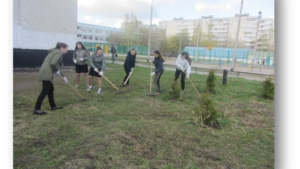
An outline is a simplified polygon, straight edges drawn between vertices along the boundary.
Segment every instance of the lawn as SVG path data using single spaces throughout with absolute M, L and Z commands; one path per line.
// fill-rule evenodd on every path
M 69 169 L 82 168 L 125 168 L 190 169 L 211 168 L 215 169 L 246 168 L 274 168 L 274 101 L 262 98 L 259 92 L 262 87 L 261 82 L 228 77 L 226 85 L 222 85 L 222 77 L 216 76 L 216 92 L 210 95 L 214 105 L 220 116 L 221 129 L 207 128 L 201 128 L 189 122 L 192 115 L 192 110 L 198 102 L 198 97 L 191 83 L 187 79 L 185 92 L 181 100 L 170 100 L 168 95 L 175 71 L 165 71 L 161 78 L 162 95 L 154 97 L 149 97 L 150 68 L 136 67 L 130 79 L 131 87 L 119 88 L 125 92 L 121 94 L 115 94 L 116 89 L 103 79 L 103 93 L 97 95 L 95 90 L 88 92 L 81 77 L 81 85 L 78 89 L 79 93 L 86 98 L 87 102 L 81 102 L 79 96 L 67 85 L 63 83 L 61 79 L 55 76 L 54 95 L 57 105 L 64 106 L 61 110 L 51 111 L 46 97 L 41 108 L 49 114 L 41 116 L 32 113 L 37 97 L 41 90 L 41 83 L 35 82 L 38 73 L 15 72 L 14 77 L 13 148 L 14 168 L 42 169 L 55 168 Z M 107 70 L 104 75 L 113 83 L 119 86 L 125 74 L 122 65 L 107 63 Z M 201 94 L 204 93 L 207 75 L 191 74 L 191 79 Z M 69 69 L 62 70 L 69 79 L 70 84 L 75 85 L 75 72 Z M 151 91 L 155 92 L 154 84 Z

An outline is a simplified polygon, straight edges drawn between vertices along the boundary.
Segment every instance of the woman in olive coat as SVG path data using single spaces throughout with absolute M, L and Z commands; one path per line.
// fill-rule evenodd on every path
M 53 75 L 55 72 L 58 76 L 62 76 L 65 83 L 68 83 L 67 78 L 60 72 L 60 68 L 59 64 L 60 64 L 62 60 L 63 54 L 67 53 L 68 48 L 68 44 L 58 42 L 55 48 L 49 50 L 49 52 L 44 61 L 39 71 L 38 77 L 38 81 L 42 81 L 43 87 L 41 92 L 39 96 L 38 97 L 33 113 L 39 115 L 46 114 L 46 112 L 42 111 L 41 108 L 42 103 L 47 94 L 48 95 L 48 99 L 51 107 L 51 110 L 54 110 L 63 108 L 62 106 L 58 106 L 55 104 L 54 97 L 53 93 L 54 93 L 53 79 Z

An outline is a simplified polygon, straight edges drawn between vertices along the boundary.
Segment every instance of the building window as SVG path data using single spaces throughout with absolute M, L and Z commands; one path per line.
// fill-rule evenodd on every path
M 79 30 L 82 30 L 82 26 L 77 26 L 78 31 Z
M 82 35 L 81 34 L 77 34 L 77 37 L 82 37 Z
M 86 39 L 93 40 L 93 36 L 87 35 L 83 35 L 83 39 Z

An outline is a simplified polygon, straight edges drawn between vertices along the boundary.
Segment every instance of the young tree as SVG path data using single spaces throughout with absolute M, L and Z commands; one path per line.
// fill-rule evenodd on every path
M 167 45 L 168 53 L 170 57 L 176 56 L 178 52 L 179 46 L 178 36 L 170 36 L 167 40 Z
M 204 47 L 211 46 L 217 46 L 217 42 L 218 41 L 214 40 L 214 35 L 211 33 L 206 33 L 208 34 L 204 34 L 201 39 L 201 46 L 206 46 Z
M 107 36 L 107 41 L 111 44 L 120 44 L 122 38 L 122 34 L 120 33 L 110 33 L 108 37 Z
M 122 29 L 123 27 L 124 31 L 121 42 L 122 44 L 130 46 L 135 45 L 137 44 L 138 28 L 138 24 L 139 26 L 140 20 L 139 22 L 134 14 L 132 14 L 130 15 L 126 13 L 125 16 L 125 18 L 122 24 Z

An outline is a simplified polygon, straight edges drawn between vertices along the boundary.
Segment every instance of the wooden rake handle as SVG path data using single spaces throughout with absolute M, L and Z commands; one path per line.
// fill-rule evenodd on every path
M 131 72 L 124 83 L 125 84 L 126 84 L 132 73 L 133 69 L 132 67 Z
M 200 97 L 200 94 L 193 83 L 190 78 L 188 78 L 191 83 L 196 91 L 199 97 Z
M 116 86 L 103 75 L 101 76 L 115 88 L 118 90 L 119 90 Z
M 79 96 L 83 99 L 85 98 L 74 88 L 72 87 L 74 86 L 70 85 L 67 81 L 67 83 Z M 63 77 L 61 75 L 60 77 L 63 79 Z

